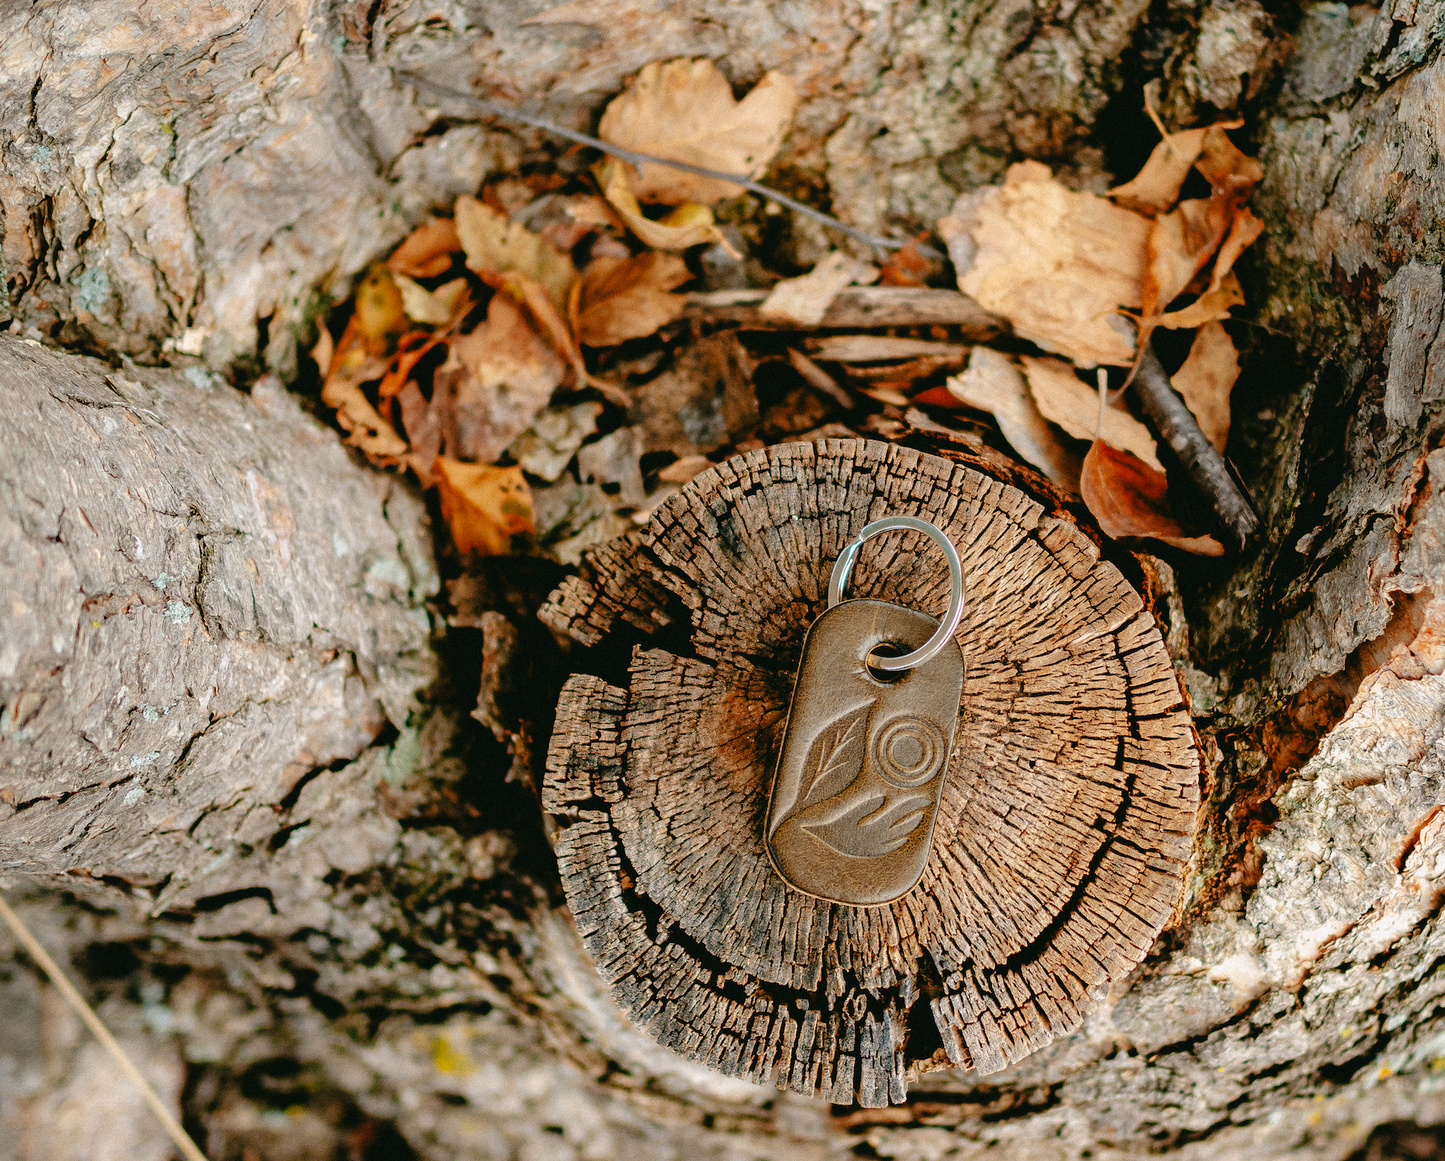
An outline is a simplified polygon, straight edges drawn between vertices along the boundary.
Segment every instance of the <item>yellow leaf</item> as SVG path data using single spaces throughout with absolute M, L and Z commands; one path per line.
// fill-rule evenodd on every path
M 654 221 L 643 216 L 638 201 L 631 188 L 627 165 L 615 159 L 609 159 L 600 167 L 599 180 L 603 194 L 632 232 L 646 245 L 662 250 L 680 250 L 695 245 L 723 240 L 715 225 L 711 211 L 706 206 L 686 201 L 664 219 Z
M 532 536 L 534 529 L 530 491 L 520 468 L 466 463 L 446 457 L 438 457 L 433 468 L 443 515 L 447 521 L 457 548 L 461 554 L 506 555 L 512 551 L 514 537 Z
M 1153 223 L 1096 195 L 1068 190 L 1039 162 L 1022 162 L 1011 167 L 1003 185 L 984 197 L 975 209 L 972 236 L 976 249 L 971 266 L 959 278 L 959 287 L 991 311 L 1008 318 L 1018 334 L 1087 368 L 1100 363 L 1123 365 L 1133 360 L 1133 342 L 1113 329 L 1108 319 L 1121 307 L 1140 307 L 1149 233 Z
M 622 147 L 710 169 L 754 178 L 760 175 L 779 148 L 798 105 L 797 89 L 786 75 L 770 71 L 740 102 L 734 99 L 729 82 L 710 60 L 679 59 L 647 64 L 624 92 L 609 104 L 601 120 L 598 134 L 603 140 Z M 634 191 L 641 200 L 675 204 L 689 200 L 710 203 L 744 192 L 736 183 L 687 173 L 651 163 L 644 165 Z
M 391 273 L 384 265 L 376 264 L 371 267 L 358 285 L 355 296 L 354 319 L 357 331 L 363 340 L 368 351 L 373 354 L 382 354 L 394 340 L 408 329 L 402 296 Z
M 458 198 L 455 207 L 455 223 L 469 269 L 496 282 L 506 275 L 516 273 L 542 284 L 558 309 L 565 309 L 568 291 L 577 273 L 569 256 L 558 251 L 521 225 L 513 222 L 475 198 L 464 195 Z
M 450 320 L 454 309 L 467 287 L 466 280 L 459 278 L 444 284 L 433 291 L 429 291 L 405 275 L 394 272 L 393 279 L 401 295 L 406 315 L 413 321 L 436 326 L 446 325 Z

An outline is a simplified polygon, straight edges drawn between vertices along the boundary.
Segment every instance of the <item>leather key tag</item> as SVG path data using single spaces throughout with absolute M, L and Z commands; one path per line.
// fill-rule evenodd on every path
M 875 676 L 868 664 L 869 654 L 883 646 L 902 651 L 920 648 L 940 626 L 938 620 L 922 612 L 880 600 L 854 599 L 834 605 L 815 620 L 805 640 L 780 756 L 772 784 L 765 828 L 766 845 L 774 867 L 790 885 L 809 895 L 851 906 L 880 906 L 902 896 L 917 883 L 926 865 L 959 713 L 965 668 L 960 646 L 951 638 L 933 657 L 901 673 Z

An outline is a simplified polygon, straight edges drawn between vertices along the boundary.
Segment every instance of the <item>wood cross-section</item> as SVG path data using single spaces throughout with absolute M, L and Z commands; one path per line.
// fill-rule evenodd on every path
M 631 645 L 630 664 L 614 680 L 578 673 L 562 690 L 543 801 L 558 822 L 557 855 L 568 899 L 587 948 L 625 1010 L 662 1043 L 730 1075 L 873 1108 L 906 1098 L 906 1077 L 920 1065 L 995 1071 L 1078 1026 L 1096 996 L 1138 964 L 1171 914 L 1189 855 L 1198 796 L 1198 757 L 1190 720 L 1160 635 L 1136 591 L 1075 527 L 1009 485 L 932 455 L 876 442 L 845 440 L 764 448 L 719 464 L 661 507 L 645 530 L 603 548 L 553 594 L 542 617 L 583 645 Z M 916 887 L 887 906 L 849 907 L 799 893 L 775 872 L 763 844 L 768 792 L 806 629 L 825 607 L 828 575 L 842 547 L 870 520 L 899 513 L 927 518 L 948 533 L 961 555 L 969 604 L 956 638 L 968 663 L 961 711 L 927 865 Z M 939 613 L 947 602 L 947 567 L 911 534 L 892 531 L 867 544 L 849 592 Z

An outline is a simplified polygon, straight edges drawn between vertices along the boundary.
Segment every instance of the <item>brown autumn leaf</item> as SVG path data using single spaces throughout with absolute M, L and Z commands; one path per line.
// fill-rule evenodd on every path
M 1237 275 L 1230 271 L 1221 281 L 1219 286 L 1207 291 L 1186 307 L 1143 320 L 1144 325 L 1151 329 L 1156 326 L 1168 329 L 1192 329 L 1200 327 L 1209 322 L 1230 318 L 1231 307 L 1243 304 L 1244 296 Z
M 623 93 L 609 103 L 599 124 L 598 136 L 611 144 L 688 164 L 754 178 L 760 175 L 777 151 L 797 109 L 798 95 L 792 80 L 783 74 L 770 71 L 740 102 L 734 99 L 729 81 L 709 59 L 678 59 L 647 64 Z M 653 163 L 645 164 L 634 188 L 638 199 L 675 205 L 687 201 L 710 203 L 745 192 L 733 182 L 686 173 Z
M 782 319 L 794 324 L 808 327 L 819 326 L 829 306 L 841 291 L 855 282 L 865 284 L 876 280 L 878 272 L 875 268 L 840 251 L 833 251 L 824 257 L 808 274 L 778 282 L 759 306 L 759 313 L 766 318 Z
M 454 221 L 450 219 L 432 217 L 415 229 L 387 259 L 387 266 L 394 272 L 413 278 L 430 278 L 444 273 L 451 265 L 454 254 L 461 251 L 462 247 Z
M 535 332 L 523 312 L 507 293 L 500 291 L 492 297 L 485 321 L 473 331 L 450 339 L 450 357 L 435 374 L 432 406 L 438 409 L 448 455 L 462 460 L 493 462 L 547 404 L 554 389 L 562 382 L 566 370 L 561 359 Z
M 1005 355 L 988 347 L 978 346 L 971 351 L 965 371 L 947 380 L 947 389 L 952 397 L 969 406 L 993 415 L 1004 438 L 1025 460 L 1041 470 L 1051 481 L 1070 494 L 1077 494 L 1082 463 L 1080 457 L 1059 438 L 1040 412 L 1017 365 Z
M 1172 377 L 1172 382 L 1211 443 L 1222 452 L 1226 443 L 1230 425 L 1230 394 L 1240 372 L 1237 352 L 1228 334 L 1219 321 L 1211 321 L 1202 326 L 1197 333 L 1185 362 Z
M 455 201 L 456 229 L 466 254 L 466 265 L 492 285 L 500 285 L 507 275 L 517 274 L 541 284 L 558 309 L 565 309 L 569 290 L 577 274 L 570 257 L 554 249 L 520 224 L 513 222 L 475 198 L 463 194 Z
M 443 515 L 447 521 L 457 548 L 462 555 L 507 555 L 513 550 L 514 538 L 531 536 L 534 530 L 531 496 L 521 468 L 466 463 L 440 455 L 433 466 Z
M 1243 153 L 1229 138 L 1225 130 L 1236 126 L 1230 123 L 1219 123 L 1211 126 L 1206 130 L 1200 155 L 1194 166 L 1210 183 L 1214 196 L 1227 199 L 1237 205 L 1244 203 L 1263 178 L 1263 168 L 1257 160 Z
M 939 260 L 926 257 L 922 252 L 918 241 L 911 239 L 891 254 L 880 266 L 879 284 L 886 286 L 922 287 L 926 285 L 928 278 L 939 272 L 940 266 Z
M 1080 495 L 1102 530 L 1115 539 L 1154 539 L 1197 555 L 1216 556 L 1223 554 L 1223 545 L 1211 536 L 1192 536 L 1178 523 L 1169 509 L 1167 480 L 1163 473 L 1126 451 L 1117 450 L 1102 440 L 1096 440 L 1085 457 L 1080 482 Z
M 1070 190 L 1054 179 L 1047 166 L 1029 160 L 1010 167 L 1003 185 L 970 205 L 975 249 L 970 267 L 959 276 L 959 287 L 988 309 L 1009 319 L 1018 334 L 1069 358 L 1082 367 L 1104 364 L 1124 365 L 1133 360 L 1134 343 L 1112 328 L 1108 318 L 1122 307 L 1140 308 L 1151 221 L 1095 195 Z
M 614 159 L 608 159 L 598 170 L 598 179 L 603 195 L 632 233 L 645 244 L 656 249 L 679 250 L 703 243 L 724 242 L 723 236 L 716 227 L 711 210 L 697 202 L 684 202 L 663 218 L 656 220 L 645 218 L 632 188 L 628 165 Z
M 1183 184 L 1203 148 L 1207 128 L 1201 127 L 1167 135 L 1152 151 L 1144 166 L 1132 180 L 1109 191 L 1108 196 L 1121 206 L 1153 217 L 1168 210 L 1177 200 Z
M 1145 319 L 1163 312 L 1189 285 L 1214 255 L 1228 231 L 1230 208 L 1220 199 L 1188 199 L 1155 220 L 1148 242 L 1149 261 L 1142 297 L 1142 311 Z
M 1162 471 L 1156 452 L 1154 440 L 1145 426 L 1117 405 L 1104 408 L 1101 431 L 1098 393 L 1079 380 L 1070 364 L 1055 360 L 1024 356 L 1022 360 L 1031 394 L 1040 412 L 1075 438 L 1092 441 L 1100 436 L 1116 448 L 1129 451 L 1153 470 Z
M 613 346 L 629 339 L 649 335 L 680 316 L 687 298 L 670 292 L 693 276 L 685 264 L 677 255 L 649 251 L 631 258 L 597 257 L 583 271 L 576 331 L 582 344 L 593 347 Z
M 363 332 L 358 315 L 353 315 L 340 341 L 336 343 L 326 368 L 322 389 L 322 402 L 336 410 L 337 423 L 349 434 L 345 442 L 357 447 L 374 460 L 387 464 L 396 463 L 407 450 L 407 444 L 369 402 L 362 388 L 363 383 L 381 378 L 387 370 L 387 359 L 368 350 L 369 340 Z

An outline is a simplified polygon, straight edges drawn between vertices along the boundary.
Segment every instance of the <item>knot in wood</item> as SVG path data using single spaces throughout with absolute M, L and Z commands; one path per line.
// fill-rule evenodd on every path
M 934 1067 L 995 1072 L 1077 1026 L 1097 998 L 1143 959 L 1178 898 L 1193 834 L 1199 766 L 1191 723 L 1158 629 L 1135 591 L 1082 534 L 1016 489 L 938 457 L 872 441 L 840 440 L 760 449 L 719 464 L 661 507 L 645 529 L 602 547 L 550 597 L 542 618 L 586 646 L 612 679 L 577 673 L 563 687 L 548 763 L 543 806 L 558 818 L 557 856 L 568 899 L 586 947 L 626 1012 L 664 1045 L 727 1074 L 844 1103 L 876 1107 L 905 1100 L 907 1077 Z M 968 668 L 927 866 L 914 889 L 885 906 L 842 906 L 795 891 L 773 870 L 763 841 L 768 793 L 806 630 L 826 606 L 828 575 L 839 552 L 866 522 L 894 514 L 921 516 L 946 531 L 962 558 L 969 606 L 956 635 Z M 854 571 L 852 594 L 938 612 L 947 601 L 947 567 L 913 535 L 894 531 L 869 542 Z

